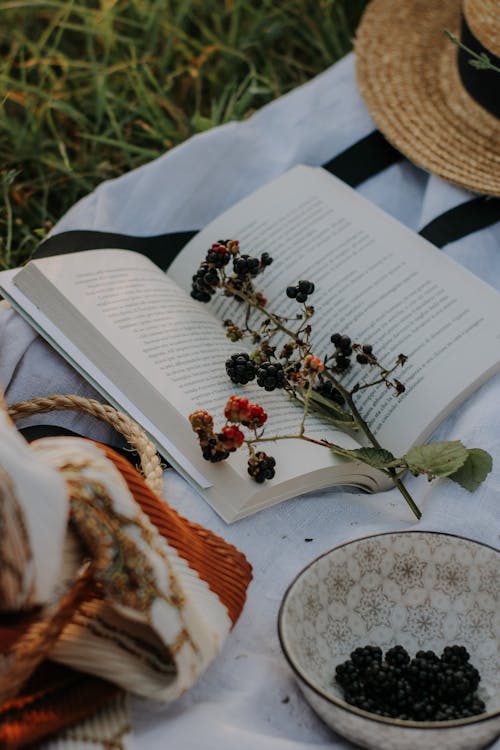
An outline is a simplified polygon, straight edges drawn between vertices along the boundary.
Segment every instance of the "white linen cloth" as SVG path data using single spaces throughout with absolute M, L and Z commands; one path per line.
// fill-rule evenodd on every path
M 372 533 L 411 528 L 443 531 L 466 536 L 498 547 L 500 524 L 500 376 L 495 377 L 467 400 L 437 431 L 436 439 L 461 439 L 466 445 L 486 448 L 494 457 L 494 470 L 474 495 L 451 483 L 409 479 L 408 484 L 424 514 L 417 524 L 396 490 L 374 496 L 336 489 L 298 497 L 227 527 L 175 472 L 166 471 L 166 497 L 183 515 L 212 529 L 240 548 L 255 568 L 245 611 L 220 656 L 191 691 L 166 708 L 137 699 L 132 700 L 132 723 L 138 749 L 157 750 L 168 747 L 184 750 L 344 750 L 353 746 L 327 729 L 309 708 L 296 687 L 279 647 L 276 622 L 280 601 L 291 579 L 312 559 L 337 544 Z M 97 188 L 64 216 L 54 230 L 89 229 L 143 235 L 200 228 L 225 208 L 296 163 L 320 165 L 375 129 L 356 89 L 352 54 L 313 80 L 260 110 L 246 122 L 228 124 L 192 138 L 153 162 Z M 8 402 L 54 392 L 92 395 L 92 391 L 14 312 L 0 311 L 0 380 L 6 388 Z M 403 160 L 362 184 L 358 191 L 416 231 L 446 210 L 469 199 L 472 195 L 420 170 Z M 445 246 L 443 251 L 500 290 L 500 223 Z M 42 418 L 105 440 L 111 436 L 80 416 L 70 417 L 59 414 Z M 500 739 L 491 747 L 500 750 Z

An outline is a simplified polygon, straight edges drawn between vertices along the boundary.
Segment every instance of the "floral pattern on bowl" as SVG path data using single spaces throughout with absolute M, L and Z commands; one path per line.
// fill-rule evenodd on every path
M 316 559 L 297 576 L 284 597 L 279 616 L 279 634 L 283 650 L 298 679 L 302 691 L 313 707 L 332 728 L 364 747 L 388 750 L 417 750 L 437 747 L 441 750 L 471 750 L 482 747 L 500 734 L 500 553 L 491 547 L 459 537 L 435 532 L 404 531 L 376 535 L 344 544 Z M 347 659 L 354 648 L 368 644 L 380 646 L 384 651 L 397 643 L 402 644 L 413 656 L 420 648 L 441 653 L 444 647 L 456 643 L 466 646 L 481 675 L 479 694 L 486 704 L 487 714 L 452 722 L 414 722 L 393 720 L 364 712 L 343 701 L 341 691 L 334 681 L 335 666 Z

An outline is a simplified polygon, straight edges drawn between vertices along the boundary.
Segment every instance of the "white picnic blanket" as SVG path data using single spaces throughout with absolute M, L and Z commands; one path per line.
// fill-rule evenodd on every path
M 500 523 L 500 376 L 483 386 L 439 428 L 437 438 L 461 439 L 467 445 L 487 448 L 494 457 L 494 469 L 483 486 L 472 495 L 451 483 L 428 484 L 423 480 L 408 480 L 424 515 L 417 524 L 396 491 L 374 496 L 336 489 L 299 497 L 227 527 L 174 471 L 166 472 L 166 497 L 183 515 L 214 530 L 241 549 L 254 566 L 254 578 L 244 613 L 217 660 L 193 689 L 167 708 L 132 699 L 132 721 L 137 749 L 162 750 L 166 747 L 188 750 L 341 750 L 352 746 L 323 726 L 300 695 L 281 653 L 277 633 L 277 613 L 282 596 L 294 576 L 315 557 L 339 543 L 375 532 L 411 528 L 443 531 L 464 535 L 498 547 Z M 66 213 L 54 230 L 95 229 L 143 236 L 199 228 L 232 203 L 298 162 L 320 165 L 375 129 L 355 87 L 353 55 L 348 56 L 313 80 L 260 110 L 245 123 L 231 123 L 192 138 L 153 162 L 119 178 L 103 184 Z M 0 380 L 6 388 L 8 402 L 54 392 L 92 395 L 92 390 L 12 311 L 0 310 Z M 417 231 L 440 213 L 472 197 L 467 192 L 423 172 L 404 160 L 360 185 L 360 192 Z M 452 243 L 442 250 L 500 290 L 500 223 Z M 57 415 L 43 418 L 109 441 L 110 433 L 80 416 Z M 500 750 L 500 740 L 493 747 Z

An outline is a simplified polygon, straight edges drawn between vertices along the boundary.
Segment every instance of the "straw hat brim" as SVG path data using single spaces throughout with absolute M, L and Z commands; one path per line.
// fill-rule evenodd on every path
M 461 0 L 372 0 L 365 12 L 357 32 L 355 45 L 357 82 L 360 92 L 377 127 L 396 148 L 415 164 L 456 184 L 478 193 L 500 196 L 500 121 L 476 103 L 461 85 L 457 65 L 458 48 L 444 34 L 445 29 L 460 36 Z

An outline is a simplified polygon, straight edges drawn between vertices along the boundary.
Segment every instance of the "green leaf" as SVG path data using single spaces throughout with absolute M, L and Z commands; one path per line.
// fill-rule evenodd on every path
M 460 441 L 443 441 L 422 446 L 417 446 L 409 450 L 403 458 L 406 462 L 410 471 L 415 475 L 422 474 L 427 474 L 430 479 L 440 476 L 449 476 L 459 470 L 464 464 L 468 457 L 468 451 Z
M 459 484 L 470 492 L 475 491 L 484 480 L 492 468 L 493 463 L 491 455 L 486 451 L 478 448 L 468 449 L 468 456 L 465 462 L 460 469 L 448 477 Z
M 394 460 L 393 454 L 389 451 L 384 449 L 366 447 L 355 449 L 349 452 L 355 460 L 357 458 L 375 468 L 379 469 L 383 469 Z

